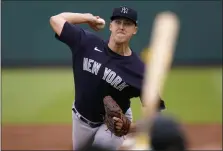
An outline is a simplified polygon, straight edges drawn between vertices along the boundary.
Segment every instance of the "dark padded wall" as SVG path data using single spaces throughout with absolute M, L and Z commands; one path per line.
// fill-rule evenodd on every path
M 71 56 L 68 47 L 56 40 L 49 24 L 49 20 L 50 16 L 66 11 L 79 12 L 89 12 L 100 16 L 106 20 L 108 25 L 110 16 L 113 8 L 119 6 L 126 5 L 137 10 L 139 15 L 139 29 L 138 33 L 132 40 L 131 45 L 135 52 L 140 53 L 144 47 L 146 47 L 148 42 L 154 17 L 157 12 L 164 10 L 171 10 L 177 13 L 181 20 L 181 30 L 174 62 L 176 64 L 220 64 L 222 60 L 222 16 L 221 1 L 183 1 L 185 2 L 178 1 L 170 2 L 159 1 L 155 2 L 149 1 L 134 1 L 126 2 L 110 1 L 106 2 L 102 1 L 65 1 L 4 1 L 2 4 L 2 40 L 1 44 L 2 48 L 2 65 L 6 66 L 13 65 L 58 65 L 71 64 Z M 107 40 L 109 37 L 109 31 L 107 25 L 105 30 L 99 32 L 97 33 Z M 88 25 L 83 25 L 82 28 L 88 28 Z

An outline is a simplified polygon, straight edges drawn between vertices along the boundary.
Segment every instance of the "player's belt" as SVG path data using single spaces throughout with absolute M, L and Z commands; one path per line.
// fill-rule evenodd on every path
M 77 112 L 75 108 L 72 108 L 73 111 L 77 116 L 80 120 L 87 124 L 92 128 L 94 128 L 98 127 L 102 125 L 102 123 L 94 123 L 88 120 L 82 116 Z

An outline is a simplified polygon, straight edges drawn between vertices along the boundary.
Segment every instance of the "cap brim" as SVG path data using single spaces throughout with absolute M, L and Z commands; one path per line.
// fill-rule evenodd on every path
M 135 24 L 137 25 L 137 22 L 126 16 L 111 16 L 110 18 L 112 22 L 114 19 L 120 18 L 124 18 L 130 20 Z

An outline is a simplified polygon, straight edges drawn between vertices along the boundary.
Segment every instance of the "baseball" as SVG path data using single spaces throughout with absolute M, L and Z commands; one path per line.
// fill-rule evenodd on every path
M 103 29 L 105 26 L 105 20 L 101 18 L 98 19 L 99 23 L 97 26 L 98 29 Z

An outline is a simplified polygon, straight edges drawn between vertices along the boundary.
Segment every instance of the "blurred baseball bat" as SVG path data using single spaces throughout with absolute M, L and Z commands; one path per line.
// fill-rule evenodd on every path
M 143 118 L 146 118 L 147 120 L 151 120 L 154 115 L 156 114 L 159 103 L 159 98 L 162 93 L 166 78 L 171 66 L 175 50 L 176 43 L 178 36 L 180 23 L 178 18 L 176 14 L 172 12 L 168 11 L 164 12 L 162 12 L 158 14 L 155 18 L 152 31 L 151 40 L 149 44 L 150 54 L 151 55 L 149 61 L 147 59 L 144 78 L 142 97 L 143 103 L 144 101 L 145 106 L 143 114 Z
M 175 50 L 176 43 L 177 41 L 180 23 L 178 18 L 176 14 L 167 10 L 166 12 L 162 12 L 157 14 L 154 21 L 149 45 L 148 45 L 150 52 L 146 54 L 151 56 L 144 58 L 149 58 L 146 62 L 144 77 L 142 92 L 142 100 L 144 105 L 143 110 L 142 118 L 136 122 L 137 128 L 137 132 L 134 137 L 139 138 L 144 136 L 145 139 L 148 139 L 148 133 L 150 130 L 153 123 L 153 120 L 156 115 L 158 106 L 159 105 L 160 95 L 162 95 L 163 88 L 165 83 L 165 80 L 169 71 L 171 67 L 172 62 Z M 133 145 L 132 149 L 137 149 L 137 143 Z M 147 147 L 143 149 L 148 149 Z
M 159 13 L 156 17 L 154 21 L 151 35 L 151 39 L 149 45 L 148 45 L 150 52 L 145 54 L 149 55 L 144 58 L 149 58 L 146 62 L 143 85 L 142 94 L 142 100 L 144 105 L 143 110 L 142 118 L 136 122 L 137 128 L 137 133 L 133 136 L 137 138 L 143 137 L 144 139 L 148 139 L 148 130 L 149 132 L 153 121 L 153 117 L 156 115 L 158 106 L 159 104 L 160 96 L 162 92 L 166 78 L 171 66 L 173 58 L 180 25 L 178 17 L 173 12 L 168 11 Z M 132 150 L 138 149 L 136 142 L 131 149 Z M 148 149 L 147 147 L 142 149 Z

